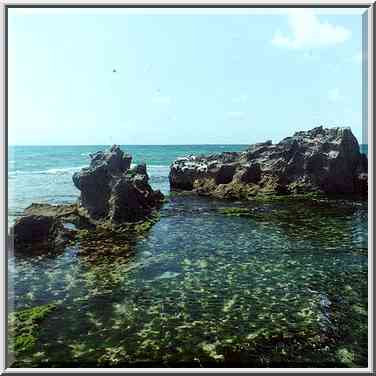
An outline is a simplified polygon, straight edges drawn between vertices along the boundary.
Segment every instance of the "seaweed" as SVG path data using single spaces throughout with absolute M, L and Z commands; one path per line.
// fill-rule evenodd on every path
M 248 217 L 252 215 L 252 214 L 249 208 L 237 207 L 228 207 L 224 208 L 220 208 L 219 207 L 218 212 L 224 214 L 228 216 L 244 217 Z
M 11 342 L 11 350 L 17 360 L 20 354 L 31 353 L 33 350 L 37 341 L 40 330 L 40 323 L 58 306 L 54 303 L 47 304 L 16 311 L 9 314 L 8 325 L 9 323 L 9 335 Z

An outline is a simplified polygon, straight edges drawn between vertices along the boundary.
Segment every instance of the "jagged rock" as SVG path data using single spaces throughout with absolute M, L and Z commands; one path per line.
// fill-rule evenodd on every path
M 91 162 L 91 166 L 95 166 L 97 164 L 101 164 L 106 161 L 108 171 L 112 173 L 116 173 L 123 172 L 127 171 L 130 167 L 132 158 L 129 154 L 125 154 L 117 145 L 113 145 L 110 149 L 104 152 L 103 151 L 99 151 L 93 154 L 90 154 Z
M 95 223 L 106 222 L 116 224 L 124 222 L 134 222 L 143 219 L 150 215 L 163 199 L 162 193 L 158 191 L 153 191 L 148 182 L 149 178 L 147 172 L 145 164 L 138 165 L 131 169 L 131 156 L 124 153 L 118 146 L 114 145 L 108 150 L 103 152 L 101 151 L 91 155 L 91 162 L 89 167 L 83 169 L 73 175 L 73 181 L 75 185 L 81 192 L 79 203 L 79 210 L 80 214 L 87 217 Z
M 28 251 L 32 248 L 41 251 L 49 250 L 53 251 L 64 247 L 68 242 L 76 237 L 77 233 L 76 227 L 95 231 L 94 227 L 98 225 L 113 228 L 124 223 L 143 221 L 153 214 L 154 210 L 160 205 L 164 198 L 163 194 L 159 191 L 154 191 L 149 184 L 147 172 L 145 164 L 138 165 L 131 169 L 131 156 L 124 153 L 118 146 L 114 145 L 109 150 L 92 154 L 90 166 L 74 174 L 72 178 L 75 185 L 81 192 L 80 198 L 76 204 L 66 205 L 33 204 L 24 210 L 23 214 L 15 223 L 10 230 L 10 241 L 16 251 Z
M 270 141 L 249 146 L 244 152 L 234 153 L 225 153 L 206 156 L 192 156 L 176 159 L 171 166 L 169 176 L 171 190 L 190 190 L 200 194 L 221 198 L 238 198 L 245 199 L 258 194 L 289 194 L 315 192 L 330 194 L 367 194 L 367 157 L 359 152 L 359 144 L 349 128 L 336 128 L 326 129 L 321 126 L 308 131 L 297 132 L 291 137 L 287 137 L 275 145 Z

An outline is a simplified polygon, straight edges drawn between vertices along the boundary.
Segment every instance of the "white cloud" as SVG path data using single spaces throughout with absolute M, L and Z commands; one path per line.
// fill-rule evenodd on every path
M 334 88 L 328 92 L 328 99 L 333 102 L 335 102 L 342 98 L 341 97 L 340 90 L 338 88 Z
M 321 22 L 318 16 L 310 9 L 291 9 L 288 13 L 288 21 L 291 34 L 286 36 L 282 34 L 280 30 L 276 32 L 271 42 L 277 46 L 295 49 L 315 48 L 328 46 L 342 43 L 350 37 L 351 32 L 347 29 L 341 26 L 330 24 L 326 22 Z
M 165 104 L 170 104 L 171 102 L 172 101 L 170 96 L 156 96 L 152 98 L 152 102 L 154 103 Z

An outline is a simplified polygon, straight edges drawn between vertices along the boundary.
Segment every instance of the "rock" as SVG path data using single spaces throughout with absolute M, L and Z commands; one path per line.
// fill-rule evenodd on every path
M 74 174 L 72 179 L 75 185 L 81 192 L 79 203 L 79 210 L 80 214 L 87 217 L 95 224 L 106 222 L 112 224 L 117 224 L 125 222 L 135 222 L 143 219 L 149 216 L 160 204 L 164 197 L 160 191 L 153 191 L 148 182 L 149 179 L 145 163 L 138 165 L 131 169 L 131 156 L 125 154 L 118 146 L 114 145 L 108 150 L 103 152 L 101 151 L 91 155 L 91 161 L 90 166 Z
M 225 153 L 206 156 L 190 156 L 176 159 L 171 165 L 169 174 L 170 186 L 172 190 L 189 190 L 201 195 L 207 195 L 219 198 L 246 199 L 259 194 L 297 194 L 314 192 L 328 194 L 366 194 L 368 185 L 367 164 L 367 157 L 359 152 L 359 144 L 349 128 L 334 128 L 326 129 L 321 126 L 307 131 L 296 132 L 292 137 L 287 137 L 275 145 L 270 141 L 250 145 L 244 152 L 236 153 Z
M 366 173 L 359 173 L 361 174 L 357 175 L 356 184 L 356 188 L 358 193 L 359 193 L 363 196 L 367 196 L 368 190 L 368 174 Z
M 25 209 L 22 216 L 15 222 L 10 231 L 10 239 L 13 243 L 15 251 L 24 251 L 37 250 L 52 251 L 61 249 L 71 240 L 75 237 L 75 231 L 64 226 L 64 218 L 67 218 L 75 212 L 72 209 L 73 205 L 60 206 L 56 206 L 45 204 L 33 204 Z
M 125 154 L 117 145 L 113 145 L 110 149 L 104 152 L 100 151 L 90 155 L 91 161 L 91 165 L 102 164 L 102 162 L 107 162 L 107 168 L 110 172 L 115 173 L 123 172 L 127 171 L 130 167 L 132 158 L 129 154 Z
M 236 180 L 240 181 L 244 183 L 258 183 L 261 179 L 261 172 L 260 165 L 257 163 L 252 163 L 248 165 L 246 164 L 245 163 L 244 168 L 240 169 L 239 170 L 236 175 L 233 176 L 234 180 Z
M 55 219 L 60 221 L 65 228 L 70 229 L 74 229 L 77 227 L 91 227 L 89 222 L 85 218 L 80 216 L 78 211 L 78 207 L 77 203 L 72 204 L 68 204 L 54 205 L 42 203 L 33 203 L 23 211 L 21 218 L 29 215 L 46 216 L 51 217 Z
M 137 222 L 139 227 L 150 228 L 155 209 L 159 207 L 164 198 L 163 194 L 159 191 L 154 191 L 149 184 L 146 165 L 140 164 L 131 169 L 131 156 L 125 154 L 118 146 L 114 145 L 109 150 L 92 154 L 90 166 L 73 175 L 73 183 L 82 192 L 77 204 L 65 205 L 33 204 L 24 210 L 21 216 L 10 230 L 10 241 L 14 241 L 14 249 L 18 251 L 27 251 L 31 248 L 41 250 L 57 250 L 67 245 L 69 241 L 75 239 L 79 230 L 90 230 L 95 231 L 96 226 L 114 229 L 119 227 L 118 225 Z M 109 232 L 109 238 L 115 233 Z
M 61 218 L 65 220 L 66 219 L 77 214 L 77 204 L 65 205 L 53 205 L 49 204 L 33 203 L 23 211 L 23 216 L 30 215 L 38 215 L 52 217 L 56 217 Z
M 14 226 L 14 238 L 15 242 L 22 243 L 43 242 L 47 242 L 49 238 L 55 231 L 56 225 L 56 221 L 52 217 L 40 215 L 29 215 L 19 218 L 21 219 L 17 220 Z

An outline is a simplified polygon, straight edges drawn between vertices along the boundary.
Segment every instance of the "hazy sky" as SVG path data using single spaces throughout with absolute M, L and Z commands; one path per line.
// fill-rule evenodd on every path
M 362 10 L 255 10 L 176 10 L 124 10 L 99 9 L 77 10 L 9 9 L 9 143 L 22 145 L 67 144 L 167 144 L 252 143 L 270 139 L 278 141 L 296 131 L 317 126 L 350 126 L 360 142 L 362 138 L 361 116 L 362 88 Z

